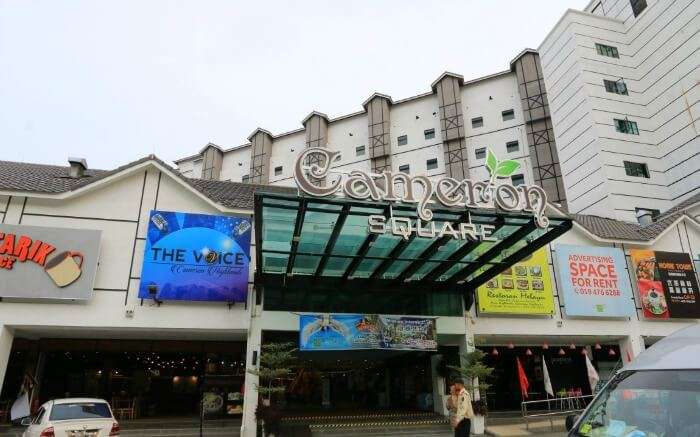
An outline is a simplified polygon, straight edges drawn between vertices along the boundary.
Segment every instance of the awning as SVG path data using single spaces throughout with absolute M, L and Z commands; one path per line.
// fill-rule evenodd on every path
M 551 216 L 549 228 L 543 229 L 537 226 L 532 215 L 511 213 L 482 209 L 468 211 L 433 207 L 433 222 L 438 228 L 448 221 L 456 227 L 460 222 L 494 226 L 492 235 L 497 242 L 455 238 L 446 235 L 429 238 L 412 234 L 406 238 L 389 233 L 368 233 L 368 216 L 403 217 L 418 221 L 415 204 L 373 203 L 340 197 L 307 197 L 259 192 L 255 196 L 256 255 L 257 259 L 256 283 L 263 285 L 358 289 L 414 291 L 425 293 L 447 290 L 463 293 L 472 291 L 504 270 L 560 236 L 572 227 L 571 220 Z

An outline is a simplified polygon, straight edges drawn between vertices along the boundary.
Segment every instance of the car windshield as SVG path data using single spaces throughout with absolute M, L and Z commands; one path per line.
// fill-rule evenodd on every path
M 662 371 L 628 371 L 616 376 L 593 403 L 574 431 L 572 435 L 590 437 L 671 437 L 681 437 L 700 436 L 700 370 L 664 370 Z
M 53 421 L 64 420 L 87 419 L 96 419 L 111 418 L 112 416 L 109 408 L 106 403 L 90 402 L 80 402 L 76 403 L 53 404 L 49 420 Z

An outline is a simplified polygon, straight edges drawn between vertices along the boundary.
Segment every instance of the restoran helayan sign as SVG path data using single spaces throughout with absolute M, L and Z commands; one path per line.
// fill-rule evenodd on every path
M 406 173 L 387 171 L 376 173 L 354 170 L 346 174 L 331 172 L 331 163 L 341 157 L 338 152 L 319 147 L 311 147 L 298 154 L 294 168 L 294 178 L 300 191 L 312 196 L 323 197 L 340 193 L 354 199 L 378 202 L 383 201 L 416 204 L 417 220 L 406 217 L 372 215 L 368 217 L 368 232 L 378 234 L 391 233 L 407 239 L 412 235 L 429 238 L 448 236 L 463 240 L 467 239 L 489 241 L 495 241 L 492 235 L 495 229 L 493 225 L 468 222 L 456 224 L 446 222 L 439 226 L 432 222 L 433 214 L 431 207 L 436 202 L 450 208 L 498 208 L 510 212 L 530 212 L 539 228 L 547 228 L 550 222 L 544 214 L 547 202 L 546 191 L 537 185 L 513 185 L 498 179 L 507 178 L 521 166 L 514 160 L 500 160 L 488 149 L 486 166 L 491 176 L 488 181 L 478 181 L 470 179 L 459 180 L 449 177 L 443 177 L 435 180 L 423 175 L 410 175 Z

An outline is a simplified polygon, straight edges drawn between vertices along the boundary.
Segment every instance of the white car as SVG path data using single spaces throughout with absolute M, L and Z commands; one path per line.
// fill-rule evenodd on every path
M 119 424 L 114 418 L 111 408 L 105 400 L 89 398 L 68 398 L 54 400 L 44 403 L 32 417 L 23 418 L 22 424 L 28 427 L 23 433 L 23 437 L 118 437 L 120 432 Z

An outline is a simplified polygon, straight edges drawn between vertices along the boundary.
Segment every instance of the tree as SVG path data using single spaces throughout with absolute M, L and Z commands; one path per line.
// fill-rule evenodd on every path
M 483 361 L 485 353 L 478 349 L 461 355 L 461 366 L 447 366 L 458 373 L 464 380 L 465 388 L 470 391 L 475 414 L 485 415 L 486 411 L 486 405 L 477 394 L 483 393 L 491 386 L 486 382 L 488 377 L 492 374 L 494 368 L 487 366 Z
M 265 435 L 272 433 L 278 434 L 281 415 L 277 407 L 276 402 L 286 390 L 286 384 L 292 372 L 292 363 L 294 362 L 296 349 L 293 343 L 270 343 L 261 346 L 260 364 L 257 369 L 248 369 L 248 373 L 258 376 L 259 382 L 255 386 L 263 405 L 259 404 L 256 413 L 257 418 L 263 422 Z

